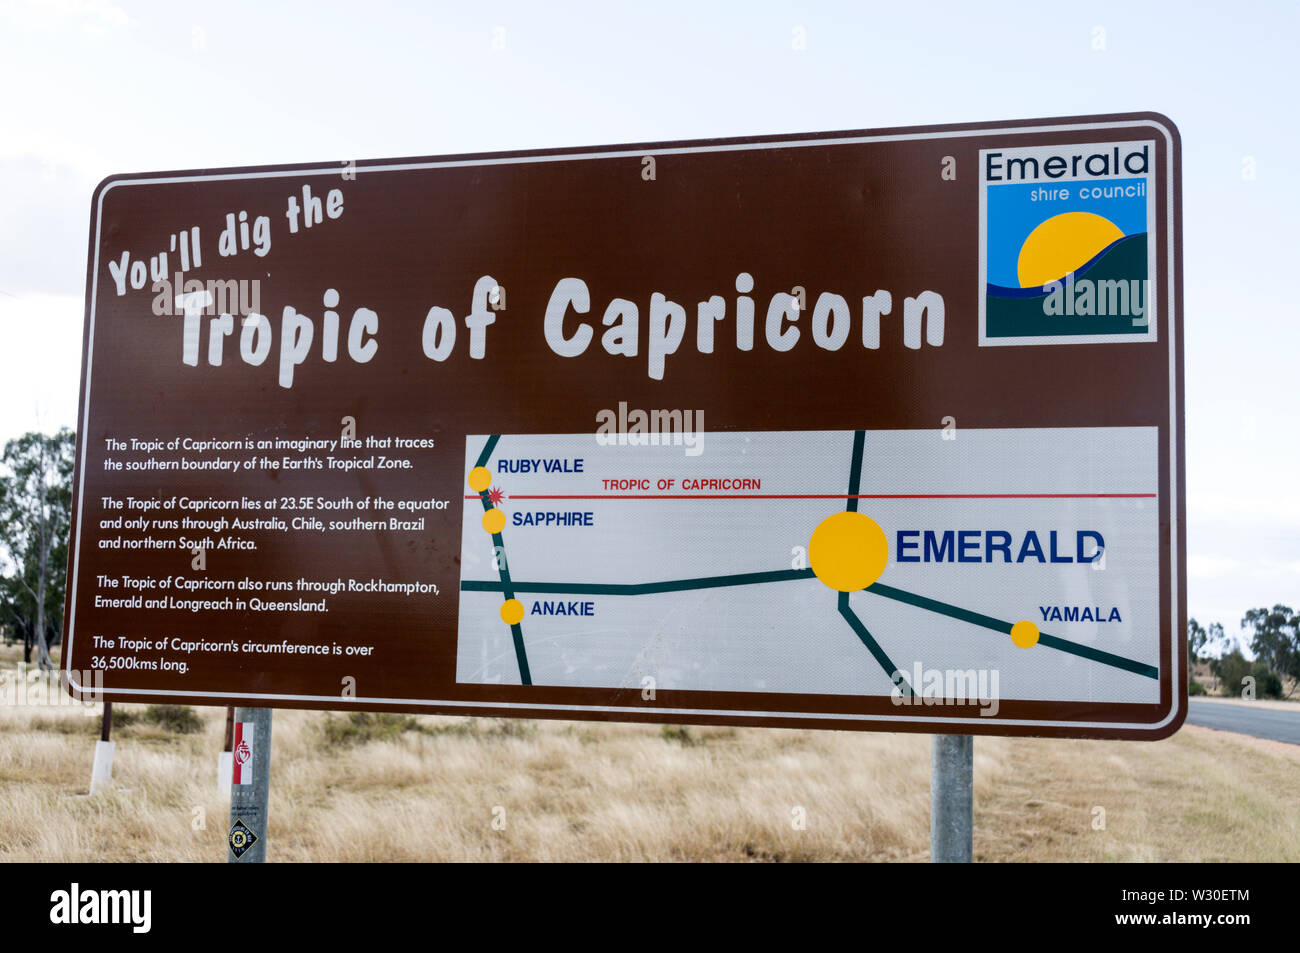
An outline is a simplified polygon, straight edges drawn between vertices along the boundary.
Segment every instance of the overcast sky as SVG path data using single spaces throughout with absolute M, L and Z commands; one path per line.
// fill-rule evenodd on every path
M 968 4 L 605 3 L 224 3 L 200 10 L 178 3 L 0 0 L 0 439 L 76 423 L 90 195 L 96 183 L 111 173 L 1045 117 L 1133 110 L 1163 111 L 1180 126 L 1184 148 L 1189 604 L 1191 615 L 1235 628 L 1247 607 L 1300 600 L 1300 452 L 1295 423 L 1300 327 L 1289 291 L 1300 256 L 1300 145 L 1293 97 L 1300 87 L 1295 40 L 1300 22 L 1296 3 L 1044 4 L 1001 1 L 980 12 Z

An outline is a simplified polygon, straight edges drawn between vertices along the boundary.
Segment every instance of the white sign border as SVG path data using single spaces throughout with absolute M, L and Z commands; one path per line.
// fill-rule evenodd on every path
M 997 126 L 905 134 L 742 143 L 707 146 L 631 150 L 406 163 L 363 167 L 357 174 L 458 167 L 761 150 L 972 137 L 991 134 L 1016 135 L 1142 127 L 1154 128 L 1164 137 L 1166 148 L 1166 229 L 1170 398 L 1169 445 L 1171 632 L 1176 639 L 1178 598 L 1177 451 L 1178 428 L 1175 270 L 1174 133 L 1156 119 L 1136 117 L 1128 120 L 1018 127 Z M 588 712 L 768 719 L 885 722 L 916 724 L 980 725 L 975 718 L 914 718 L 856 713 L 764 712 L 713 709 L 579 705 L 356 697 L 354 703 L 392 706 L 513 711 Z M 143 178 L 107 179 L 101 185 L 96 210 L 96 226 L 85 360 L 85 391 L 82 408 L 81 461 L 87 458 L 89 435 L 86 429 L 92 392 L 93 350 L 104 198 L 113 188 L 154 184 L 339 174 L 337 166 L 314 169 L 286 169 L 261 172 L 166 175 Z M 1184 661 L 1175 643 L 1171 648 L 1171 708 L 1159 722 L 1065 721 L 997 718 L 981 723 L 1045 728 L 1092 729 L 1107 732 L 1148 732 L 1157 734 L 1181 715 L 1177 689 Z M 157 692 L 125 688 L 87 689 L 76 681 L 76 673 L 68 669 L 70 686 L 80 694 L 121 694 L 210 699 L 210 704 L 233 702 L 339 702 L 337 695 L 249 694 L 171 690 Z M 77 489 L 76 557 L 71 568 L 67 638 L 64 650 L 70 657 L 75 633 L 75 611 L 83 537 L 85 468 L 83 464 Z

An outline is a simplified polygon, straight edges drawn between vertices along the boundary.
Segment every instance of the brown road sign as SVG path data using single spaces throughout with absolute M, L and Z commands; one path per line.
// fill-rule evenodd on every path
M 920 731 L 1157 738 L 1176 731 L 1186 710 L 1179 137 L 1167 118 L 1140 114 L 511 153 L 113 176 L 98 187 L 92 206 L 81 418 L 64 653 L 71 680 L 117 700 Z

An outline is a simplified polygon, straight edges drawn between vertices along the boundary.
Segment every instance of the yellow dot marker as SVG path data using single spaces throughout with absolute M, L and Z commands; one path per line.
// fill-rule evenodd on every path
M 481 466 L 477 466 L 470 471 L 467 482 L 471 489 L 478 493 L 482 492 L 490 486 L 492 479 L 492 473 L 485 467 Z
M 1029 649 L 1038 643 L 1040 635 L 1038 627 L 1032 621 L 1022 620 L 1013 624 L 1010 634 L 1013 642 L 1018 648 Z
M 878 579 L 886 567 L 889 556 L 888 540 L 882 528 L 872 519 L 861 513 L 847 511 L 834 514 L 821 522 L 811 536 L 808 552 L 809 561 L 815 575 L 827 586 L 840 592 L 853 592 L 866 588 Z
M 517 599 L 509 599 L 504 602 L 500 611 L 500 615 L 503 621 L 508 625 L 515 625 L 521 622 L 525 613 L 525 608 L 521 601 Z
M 482 518 L 482 525 L 485 531 L 492 535 L 500 533 L 504 527 L 507 519 L 501 509 L 493 508 L 486 511 Z

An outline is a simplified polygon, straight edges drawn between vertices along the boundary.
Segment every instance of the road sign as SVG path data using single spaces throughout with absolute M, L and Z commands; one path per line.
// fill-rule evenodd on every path
M 1143 114 L 446 157 L 113 176 L 93 196 L 79 453 L 64 653 L 71 673 L 102 670 L 104 698 L 216 704 L 951 732 L 1159 738 L 1176 731 L 1185 711 L 1179 138 L 1167 118 Z

